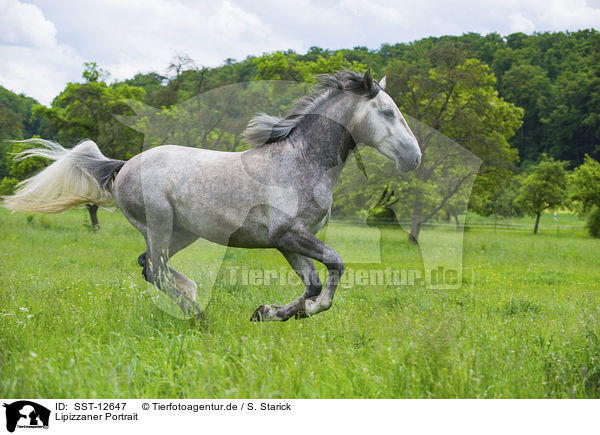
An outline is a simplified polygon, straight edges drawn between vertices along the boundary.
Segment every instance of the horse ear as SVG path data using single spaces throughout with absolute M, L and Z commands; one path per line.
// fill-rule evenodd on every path
M 372 75 L 370 69 L 368 69 L 365 74 L 364 77 L 364 87 L 366 91 L 370 92 L 373 90 L 374 86 L 374 80 Z
M 386 76 L 385 76 L 380 80 L 379 84 L 381 89 L 384 90 L 385 90 L 387 82 L 386 84 Z

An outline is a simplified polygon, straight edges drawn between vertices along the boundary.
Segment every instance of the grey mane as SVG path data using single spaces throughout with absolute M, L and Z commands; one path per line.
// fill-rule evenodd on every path
M 275 117 L 262 112 L 252 118 L 242 136 L 250 144 L 256 146 L 282 141 L 289 136 L 305 115 L 315 113 L 315 109 L 334 93 L 340 91 L 347 91 L 370 98 L 375 97 L 381 88 L 374 79 L 373 91 L 366 91 L 363 75 L 353 71 L 346 70 L 337 72 L 333 74 L 322 74 L 316 76 L 317 82 L 314 92 L 296 102 L 288 113 L 283 117 Z

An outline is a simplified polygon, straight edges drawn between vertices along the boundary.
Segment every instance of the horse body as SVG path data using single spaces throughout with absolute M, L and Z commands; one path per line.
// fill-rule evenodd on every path
M 185 311 L 202 315 L 195 302 L 197 285 L 182 274 L 167 266 L 169 258 L 199 238 L 230 246 L 249 248 L 275 248 L 281 252 L 306 286 L 304 294 L 285 306 L 263 305 L 254 312 L 252 320 L 286 320 L 293 316 L 302 317 L 316 314 L 329 308 L 344 266 L 340 255 L 315 236 L 329 218 L 333 191 L 348 156 L 359 142 L 372 146 L 395 161 L 398 169 L 411 170 L 419 164 L 421 155 L 416 141 L 394 103 L 371 76 L 346 72 L 325 77 L 326 83 L 319 91 L 303 100 L 283 119 L 260 115 L 251 122 L 245 134 L 247 140 L 258 146 L 240 153 L 222 152 L 168 145 L 150 149 L 125 162 L 108 159 L 90 145 L 80 151 L 75 147 L 68 155 L 61 146 L 52 165 L 62 164 L 60 175 L 70 181 L 59 184 L 56 173 L 52 177 L 56 197 L 68 193 L 71 207 L 78 202 L 71 197 L 82 197 L 79 202 L 93 200 L 87 192 L 96 189 L 101 198 L 110 193 L 125 216 L 145 237 L 147 250 L 138 258 L 146 279 L 175 298 Z M 25 183 L 21 192 L 6 201 L 10 209 L 23 210 L 31 203 L 35 186 L 48 178 L 42 172 Z M 325 286 L 320 282 L 313 260 L 323 263 L 329 270 Z M 63 203 L 55 198 L 59 205 L 45 209 L 60 210 Z M 45 196 L 53 196 L 46 188 Z
M 173 222 L 164 225 L 189 232 L 208 240 L 225 245 L 248 248 L 261 247 L 277 247 L 271 235 L 281 229 L 276 226 L 283 224 L 276 216 L 284 215 L 317 233 L 325 223 L 331 206 L 333 190 L 352 144 L 349 135 L 345 143 L 338 141 L 338 146 L 347 150 L 342 154 L 333 146 L 328 160 L 318 152 L 330 138 L 324 137 L 308 142 L 301 129 L 294 136 L 277 144 L 268 144 L 240 153 L 215 151 L 170 145 L 157 147 L 146 151 L 129 160 L 117 174 L 112 187 L 112 193 L 118 206 L 126 216 L 144 235 L 148 232 L 143 228 L 150 213 L 166 221 L 171 213 Z M 159 222 L 154 222 L 158 226 L 164 226 Z
M 151 222 L 158 227 L 169 225 L 177 229 L 184 230 L 216 243 L 226 244 L 230 234 L 243 223 L 243 201 L 254 184 L 252 177 L 244 177 L 242 162 L 239 153 L 229 153 L 169 145 L 154 148 L 146 151 L 129 160 L 118 173 L 113 184 L 112 191 L 117 205 L 132 224 L 147 236 L 148 216 L 161 218 L 166 222 Z M 230 177 L 231 170 L 239 173 L 240 177 Z

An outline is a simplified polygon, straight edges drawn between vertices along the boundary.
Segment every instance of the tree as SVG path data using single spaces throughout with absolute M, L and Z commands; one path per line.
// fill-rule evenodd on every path
M 544 69 L 535 65 L 523 64 L 515 64 L 502 77 L 501 91 L 504 98 L 520 107 L 525 109 L 523 122 L 515 139 L 521 159 L 535 161 L 541 152 L 548 152 L 549 143 L 546 139 L 546 129 L 541 120 L 549 102 L 551 91 L 551 82 Z
M 536 216 L 533 234 L 537 234 L 541 214 L 544 210 L 551 209 L 555 209 L 564 203 L 567 196 L 567 173 L 565 169 L 565 163 L 545 156 L 543 156 L 542 160 L 535 166 L 531 170 L 524 180 L 519 194 L 515 200 L 516 205 L 520 207 L 524 213 Z
M 38 103 L 32 98 L 22 95 L 18 95 L 0 86 L 0 183 L 5 177 L 9 177 L 8 167 L 10 158 L 9 151 L 12 146 L 11 144 L 3 141 L 24 139 L 33 136 L 39 127 L 39 123 L 37 119 L 32 119 L 32 107 Z M 14 186 L 14 178 L 12 181 L 4 180 L 2 190 L 5 194 L 10 193 L 10 186 Z
M 318 54 L 314 60 L 300 60 L 300 57 L 294 53 L 285 53 L 280 51 L 253 59 L 258 68 L 257 79 L 270 80 L 284 80 L 306 82 L 314 83 L 314 76 L 318 74 L 330 73 L 334 71 L 347 69 L 362 70 L 366 69 L 366 66 L 356 61 L 350 61 L 346 60 L 340 51 L 332 55 L 326 54 L 325 56 Z
M 85 137 L 95 141 L 103 153 L 113 158 L 127 159 L 140 152 L 142 140 L 141 136 L 115 119 L 114 114 L 128 114 L 131 110 L 122 100 L 129 99 L 140 99 L 145 95 L 142 89 L 124 84 L 114 87 L 108 86 L 102 79 L 107 73 L 100 69 L 94 63 L 88 64 L 82 76 L 88 80 L 84 83 L 68 83 L 64 91 L 55 98 L 50 109 L 41 105 L 34 106 L 34 113 L 45 118 L 48 122 L 50 136 L 61 143 L 73 143 Z
M 89 83 L 94 82 L 105 82 L 111 74 L 109 72 L 99 67 L 96 62 L 84 62 L 85 69 L 82 74 L 83 78 Z
M 577 163 L 581 163 L 587 153 L 598 158 L 600 154 L 598 145 L 600 141 L 600 66 L 595 70 L 563 71 L 554 84 L 551 104 L 545 117 L 545 125 L 550 145 L 550 153 L 557 157 Z
M 168 66 L 167 71 L 175 73 L 175 76 L 171 78 L 167 86 L 167 95 L 166 106 L 170 106 L 178 102 L 178 92 L 182 84 L 184 72 L 187 70 L 196 70 L 197 68 L 196 64 L 190 56 L 184 53 L 176 53 Z
M 487 205 L 486 215 L 505 218 L 510 218 L 514 216 L 522 216 L 522 210 L 514 203 L 520 192 L 522 180 L 520 176 L 515 175 L 508 178 L 499 189 L 499 193 L 492 198 Z
M 480 166 L 469 165 L 464 161 L 465 156 L 458 147 L 451 146 L 436 131 L 446 136 L 483 160 L 482 172 L 489 178 L 494 176 L 495 170 L 511 167 L 517 158 L 517 151 L 510 147 L 508 140 L 520 125 L 523 114 L 522 110 L 500 98 L 494 89 L 495 78 L 487 66 L 475 59 L 465 59 L 464 54 L 452 44 L 432 48 L 425 58 L 411 63 L 400 60 L 389 63 L 387 71 L 389 85 L 388 92 L 399 105 L 403 112 L 427 124 L 430 128 L 413 128 L 423 152 L 422 164 L 414 173 L 412 184 L 404 189 L 411 200 L 402 202 L 412 203 L 410 240 L 417 242 L 422 224 L 434 217 L 456 194 L 460 195 L 464 187 L 469 187 Z M 432 184 L 439 188 L 432 189 Z
M 509 35 L 503 44 L 493 46 L 493 60 L 490 64 L 499 80 L 498 87 L 501 96 L 525 109 L 525 116 L 521 133 L 512 139 L 511 143 L 519 148 L 521 159 L 532 162 L 537 161 L 540 153 L 545 152 L 555 158 L 569 161 L 571 165 L 581 164 L 586 153 L 597 159 L 600 155 L 600 99 L 600 32 L 591 29 L 575 32 L 538 33 L 531 35 L 517 34 Z M 483 59 L 483 52 L 478 55 Z
M 590 233 L 593 237 L 600 238 L 600 163 L 591 158 L 589 155 L 586 155 L 584 164 L 575 169 L 571 177 L 571 193 L 570 198 L 574 202 L 575 208 L 583 214 L 588 214 L 587 226 Z
M 4 196 L 11 195 L 16 187 L 17 183 L 33 175 L 42 169 L 47 165 L 48 160 L 40 157 L 34 157 L 22 160 L 13 160 L 12 157 L 21 152 L 33 146 L 24 142 L 16 142 L 12 143 L 7 143 L 11 145 L 10 151 L 6 154 L 6 166 L 9 174 L 0 181 L 0 195 Z

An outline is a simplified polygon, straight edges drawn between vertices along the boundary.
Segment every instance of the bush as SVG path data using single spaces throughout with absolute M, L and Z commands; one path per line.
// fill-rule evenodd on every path
M 19 182 L 16 178 L 10 177 L 4 177 L 0 182 L 0 196 L 7 196 L 13 194 L 15 189 L 16 184 Z
M 588 217 L 586 224 L 586 226 L 590 235 L 595 238 L 600 238 L 600 207 L 595 207 Z

